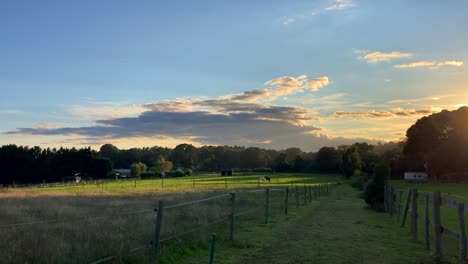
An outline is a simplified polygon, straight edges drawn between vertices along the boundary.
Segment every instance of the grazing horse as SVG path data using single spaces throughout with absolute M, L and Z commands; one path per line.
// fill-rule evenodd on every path
M 262 176 L 258 179 L 261 181 L 266 181 L 270 182 L 271 178 L 267 176 Z

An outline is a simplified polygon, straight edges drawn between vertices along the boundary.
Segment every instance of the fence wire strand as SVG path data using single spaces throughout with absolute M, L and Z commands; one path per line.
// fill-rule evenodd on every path
M 228 192 L 227 194 L 217 195 L 218 196 L 209 197 L 207 198 L 194 201 L 182 203 L 177 204 L 164 207 L 164 209 L 168 209 L 173 208 L 184 206 L 198 203 L 203 202 L 220 198 L 229 196 L 230 195 Z

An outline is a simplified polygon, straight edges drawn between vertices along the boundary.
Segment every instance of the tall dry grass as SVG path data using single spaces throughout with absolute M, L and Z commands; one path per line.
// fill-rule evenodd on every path
M 155 217 L 153 209 L 157 207 L 159 200 L 164 200 L 166 205 L 171 205 L 204 198 L 227 192 L 199 192 L 119 195 L 86 193 L 85 195 L 55 192 L 47 193 L 16 190 L 11 190 L 0 193 L 0 263 L 88 263 L 107 256 L 117 255 L 113 262 L 124 262 L 127 257 L 133 254 L 139 263 L 148 260 L 149 252 L 147 248 L 128 254 L 131 249 L 149 244 L 153 237 Z M 228 196 L 210 201 L 166 209 L 164 213 L 162 238 L 173 236 L 220 219 L 228 219 L 231 204 Z M 239 213 L 254 208 L 261 209 L 264 199 L 263 193 L 239 193 L 236 198 L 236 208 Z M 166 243 L 173 244 L 185 240 L 188 236 L 180 236 Z M 34 223 L 20 226 L 4 226 L 19 223 Z M 33 222 L 49 221 L 43 224 Z

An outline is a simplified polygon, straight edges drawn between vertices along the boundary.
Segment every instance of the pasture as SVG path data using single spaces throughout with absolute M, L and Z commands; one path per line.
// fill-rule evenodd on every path
M 313 185 L 337 180 L 337 175 L 303 174 L 273 174 L 270 183 L 258 181 L 259 175 L 245 175 L 224 177 L 209 175 L 164 179 L 163 185 L 161 179 L 152 179 L 137 181 L 121 181 L 83 184 L 67 186 L 33 186 L 9 189 L 3 189 L 0 194 L 0 258 L 8 263 L 87 263 L 111 256 L 116 256 L 110 262 L 132 262 L 139 263 L 148 261 L 148 244 L 153 238 L 155 218 L 154 210 L 157 206 L 159 200 L 163 200 L 170 208 L 166 210 L 162 233 L 162 238 L 167 240 L 163 244 L 162 253 L 168 264 L 174 256 L 180 255 L 180 245 L 186 243 L 188 248 L 199 243 L 205 243 L 209 233 L 215 231 L 219 233 L 222 241 L 226 236 L 228 219 L 230 207 L 229 192 L 235 190 L 236 194 L 236 230 L 245 225 L 258 224 L 263 222 L 265 191 L 257 188 L 271 188 L 270 201 L 270 214 L 274 217 L 284 213 L 284 191 L 288 186 L 297 185 Z M 191 203 L 207 197 L 217 197 L 200 203 Z M 295 199 L 291 198 L 290 205 L 294 209 Z M 291 195 L 297 190 L 292 188 Z
M 397 189 L 403 189 L 407 190 L 412 189 L 416 189 L 419 193 L 431 195 L 434 191 L 440 191 L 442 197 L 466 204 L 468 203 L 468 183 L 440 183 L 436 182 L 420 183 L 409 183 L 402 181 L 392 181 L 391 184 Z M 444 256 L 450 261 L 456 263 L 459 255 L 459 244 L 458 240 L 443 233 L 442 238 L 442 251 Z M 441 206 L 441 224 L 446 227 L 457 232 L 460 228 L 459 227 L 457 212 L 456 208 L 445 206 Z M 420 194 L 417 201 L 418 221 L 418 237 L 422 242 L 425 236 L 424 231 L 424 219 L 423 217 L 425 213 L 425 198 Z M 401 198 L 401 209 L 400 206 L 400 198 L 397 194 L 396 200 L 397 206 L 396 210 L 398 214 L 402 214 L 405 200 L 408 194 L 404 192 Z M 429 218 L 433 219 L 433 211 L 432 200 L 430 200 L 428 209 L 429 213 Z M 433 228 L 431 225 L 430 227 L 431 249 L 434 249 L 433 244 Z M 409 218 L 405 226 L 409 229 L 410 223 Z M 468 221 L 465 221 L 465 229 L 468 229 Z M 464 215 L 467 220 L 468 212 L 465 211 Z
M 234 189 L 262 188 L 266 186 L 275 187 L 310 184 L 315 184 L 323 182 L 337 181 L 341 177 L 337 174 L 286 173 L 264 174 L 259 173 L 257 174 L 245 174 L 230 176 L 220 176 L 217 174 L 200 174 L 192 176 L 179 177 L 175 178 L 158 178 L 142 179 L 134 178 L 115 180 L 96 180 L 78 183 L 50 183 L 30 185 L 17 185 L 16 188 L 0 189 L 0 197 L 8 195 L 35 194 L 40 195 L 56 193 L 68 194 L 88 194 L 92 195 L 109 194 L 156 193 L 162 193 L 203 191 Z M 271 179 L 271 182 L 259 180 L 260 176 L 268 175 Z

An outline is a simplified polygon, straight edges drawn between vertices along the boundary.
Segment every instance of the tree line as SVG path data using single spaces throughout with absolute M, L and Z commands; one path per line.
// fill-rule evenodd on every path
M 408 129 L 404 141 L 373 145 L 364 142 L 334 147 L 323 147 L 316 152 L 306 152 L 298 148 L 290 148 L 283 150 L 266 149 L 255 147 L 229 146 L 206 146 L 198 147 L 188 144 L 179 144 L 175 148 L 155 147 L 120 149 L 111 144 L 105 144 L 97 151 L 90 148 L 72 149 L 60 148 L 56 149 L 10 145 L 0 146 L 0 184 L 10 184 L 14 181 L 18 183 L 35 183 L 45 181 L 60 181 L 63 177 L 78 174 L 94 178 L 113 177 L 112 169 L 131 169 L 141 174 L 146 172 L 185 171 L 215 172 L 224 169 L 246 170 L 262 172 L 338 172 L 347 177 L 356 176 L 362 183 L 371 178 L 378 164 L 383 163 L 389 168 L 389 175 L 400 178 L 404 171 L 410 170 L 419 171 L 429 171 L 430 177 L 439 178 L 449 173 L 468 172 L 468 106 L 454 111 L 444 111 L 420 119 Z

